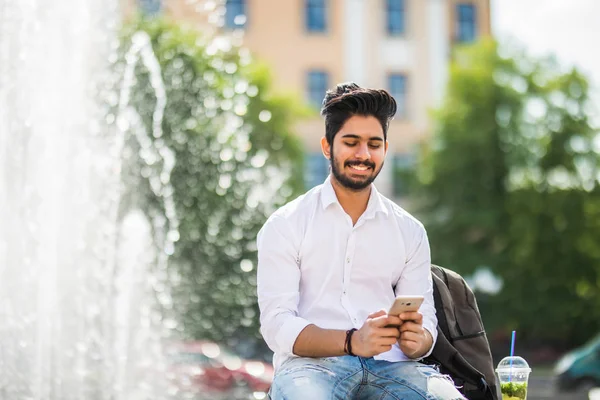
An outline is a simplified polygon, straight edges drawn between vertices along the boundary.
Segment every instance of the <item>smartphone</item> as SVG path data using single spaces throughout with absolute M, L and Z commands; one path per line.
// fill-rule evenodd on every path
M 392 315 L 397 316 L 404 312 L 412 312 L 417 311 L 420 307 L 424 300 L 424 296 L 416 295 L 398 295 L 395 299 L 390 309 L 389 310 L 388 315 Z

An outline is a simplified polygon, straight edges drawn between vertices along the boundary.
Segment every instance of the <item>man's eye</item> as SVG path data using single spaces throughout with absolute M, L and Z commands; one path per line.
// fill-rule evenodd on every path
M 358 143 L 354 142 L 345 142 L 345 145 L 351 147 L 355 146 Z
M 371 144 L 368 146 L 374 149 L 377 149 L 381 147 L 381 145 L 379 144 Z

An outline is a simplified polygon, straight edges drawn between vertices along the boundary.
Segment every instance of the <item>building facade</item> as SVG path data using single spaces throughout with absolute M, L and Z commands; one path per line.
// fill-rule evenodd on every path
M 430 128 L 429 111 L 439 105 L 444 93 L 451 49 L 455 44 L 471 42 L 482 36 L 490 35 L 490 0 L 225 0 L 217 1 L 161 0 L 127 0 L 129 9 L 138 5 L 145 12 L 162 12 L 180 21 L 202 27 L 206 22 L 206 15 L 197 11 L 199 6 L 221 5 L 223 13 L 223 29 L 241 35 L 243 43 L 257 58 L 267 63 L 273 72 L 274 86 L 277 90 L 295 93 L 315 108 L 315 116 L 299 123 L 296 130 L 304 141 L 306 152 L 306 185 L 311 187 L 322 182 L 328 173 L 328 162 L 321 153 L 319 142 L 324 133 L 323 121 L 317 112 L 326 90 L 341 82 L 352 81 L 362 86 L 388 89 L 398 103 L 398 111 L 388 133 L 390 148 L 384 169 L 377 181 L 378 190 L 390 197 L 403 196 L 402 182 L 395 170 L 411 166 L 416 158 L 416 145 L 427 137 Z

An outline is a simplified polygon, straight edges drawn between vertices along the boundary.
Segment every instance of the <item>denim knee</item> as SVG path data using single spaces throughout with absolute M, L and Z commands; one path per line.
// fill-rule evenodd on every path
M 271 388 L 270 395 L 273 400 L 284 399 L 288 400 L 303 399 L 341 399 L 350 397 L 359 385 L 362 371 L 360 364 L 357 360 L 342 356 L 316 359 L 306 358 L 296 358 L 284 364 L 276 373 Z

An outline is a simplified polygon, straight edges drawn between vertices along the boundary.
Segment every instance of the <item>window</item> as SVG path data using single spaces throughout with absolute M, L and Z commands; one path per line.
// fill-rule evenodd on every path
M 388 88 L 390 93 L 396 101 L 397 105 L 397 113 L 396 115 L 400 118 L 406 118 L 408 113 L 407 112 L 407 79 L 405 75 L 401 74 L 391 74 L 388 78 Z
M 328 75 L 326 72 L 318 70 L 308 71 L 307 88 L 307 100 L 312 106 L 316 108 L 320 108 L 326 92 L 328 88 Z
M 416 164 L 416 155 L 413 153 L 399 153 L 393 155 L 393 185 L 394 195 L 397 197 L 405 196 L 409 194 L 409 182 L 414 172 L 414 168 Z
M 476 16 L 476 7 L 472 4 L 458 4 L 456 10 L 456 37 L 459 42 L 471 42 L 475 40 L 477 35 Z
M 323 183 L 329 173 L 329 160 L 325 158 L 321 152 L 315 152 L 306 154 L 305 159 L 305 172 L 304 177 L 306 188 L 309 189 L 314 187 Z
M 309 32 L 325 32 L 327 28 L 326 13 L 326 0 L 305 0 L 305 18 L 306 30 Z
M 393 35 L 401 35 L 405 33 L 405 0 L 386 0 L 387 28 L 388 34 Z
M 142 14 L 147 15 L 155 15 L 159 13 L 161 9 L 161 0 L 138 0 L 138 3 L 141 10 Z
M 225 16 L 225 26 L 231 29 L 240 28 L 245 26 L 247 17 L 246 12 L 246 0 L 226 0 L 225 7 L 226 5 Z

